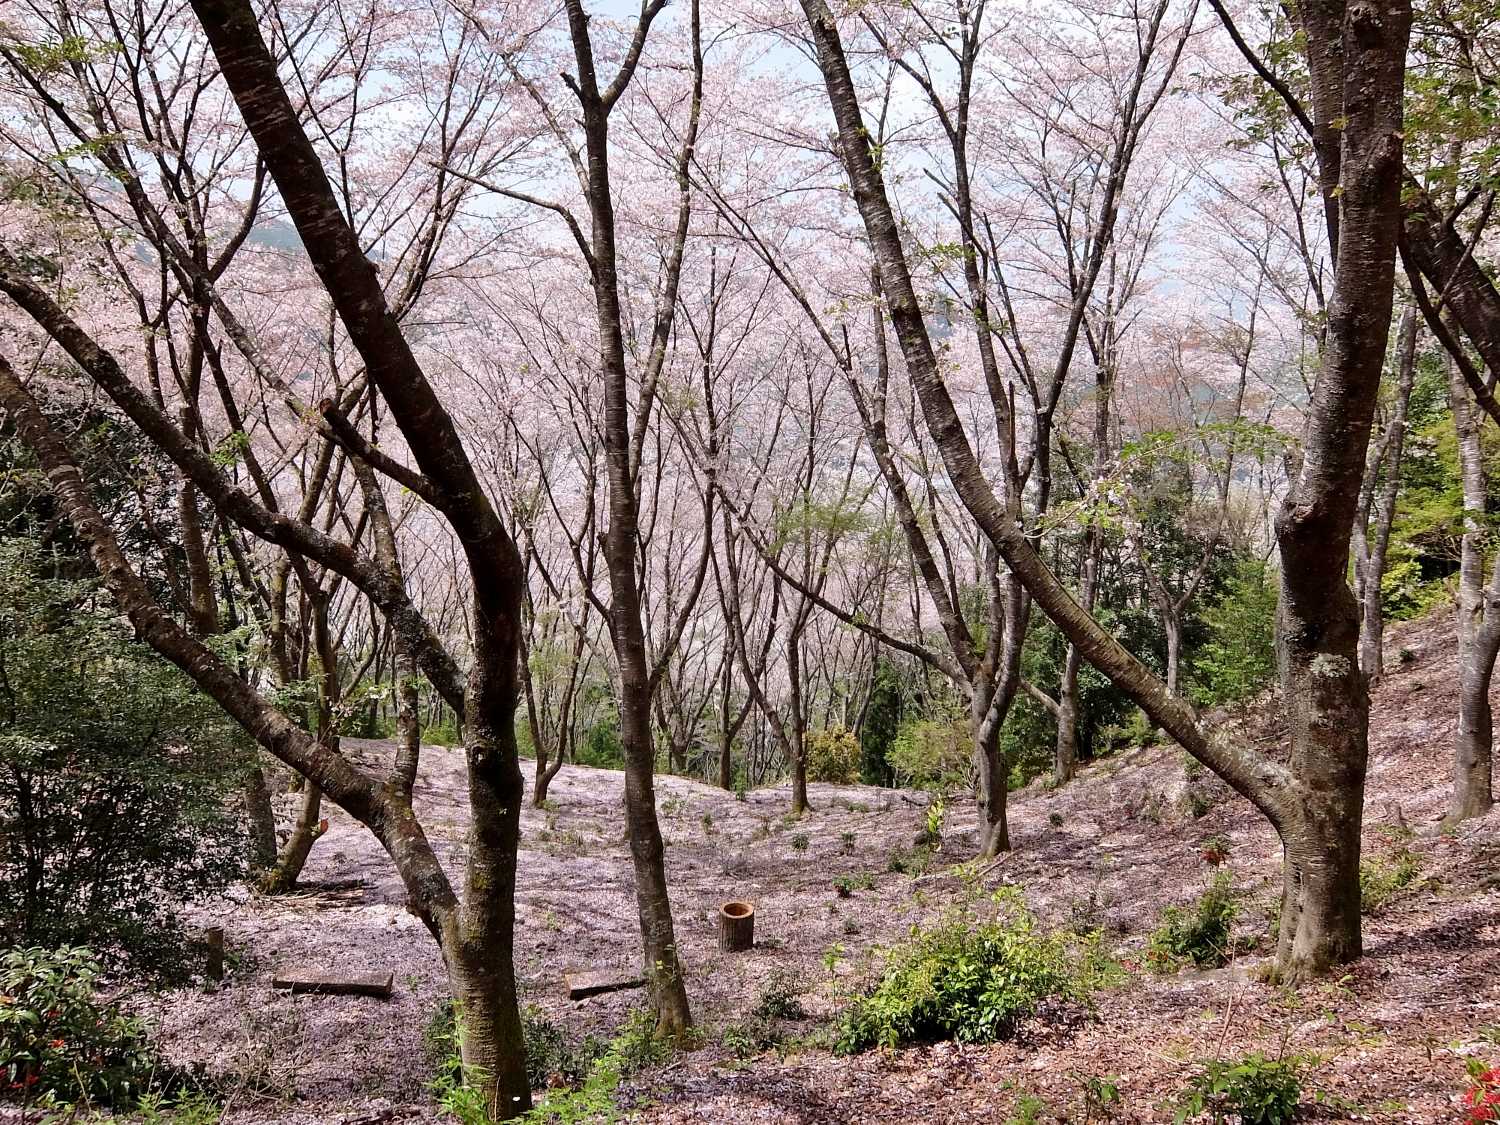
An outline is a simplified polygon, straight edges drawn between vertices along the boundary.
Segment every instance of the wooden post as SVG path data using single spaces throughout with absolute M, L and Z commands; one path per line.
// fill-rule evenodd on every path
M 224 976 L 225 935 L 223 927 L 215 926 L 205 930 L 206 948 L 206 974 L 210 980 L 222 981 Z
M 738 952 L 750 949 L 754 943 L 754 905 L 746 901 L 732 900 L 721 905 L 719 913 L 719 949 L 724 952 Z

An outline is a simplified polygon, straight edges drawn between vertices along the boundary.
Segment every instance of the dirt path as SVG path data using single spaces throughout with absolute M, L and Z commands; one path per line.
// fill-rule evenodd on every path
M 888 870 L 891 852 L 909 845 L 925 819 L 924 796 L 862 787 L 812 786 L 813 815 L 790 823 L 786 788 L 734 795 L 679 777 L 658 779 L 680 942 L 706 1046 L 631 1084 L 639 1121 L 1004 1122 L 1023 1092 L 1044 1098 L 1057 1120 L 1080 1120 L 1080 1079 L 1106 1073 L 1120 1080 L 1127 1121 L 1171 1120 L 1162 1105 L 1201 1056 L 1287 1049 L 1320 1057 L 1309 1085 L 1333 1100 L 1320 1111 L 1324 1119 L 1453 1123 L 1465 1054 L 1500 1051 L 1482 1039 L 1483 1028 L 1500 1029 L 1500 813 L 1445 836 L 1435 828 L 1444 808 L 1455 683 L 1451 628 L 1444 622 L 1395 634 L 1391 651 L 1410 650 L 1376 695 L 1366 848 L 1379 853 L 1398 818 L 1416 831 L 1424 881 L 1367 925 L 1367 956 L 1346 979 L 1288 992 L 1249 982 L 1244 970 L 1157 979 L 1138 973 L 1129 986 L 1102 998 L 1097 1018 L 1066 1029 L 1037 1023 L 1020 1044 L 934 1047 L 836 1060 L 817 1050 L 741 1063 L 718 1043 L 723 1026 L 742 1020 L 774 973 L 796 980 L 811 1020 L 834 1013 L 861 958 L 954 902 L 962 884 L 942 869 L 974 854 L 973 808 L 952 808 L 934 872 L 918 879 Z M 203 914 L 224 928 L 240 959 L 223 988 L 176 992 L 154 1006 L 172 1054 L 242 1082 L 225 1118 L 229 1122 L 434 1121 L 421 1033 L 444 990 L 435 945 L 406 909 L 393 867 L 366 832 L 335 810 L 308 866 L 304 893 L 273 899 L 239 893 Z M 1205 837 L 1226 836 L 1246 934 L 1264 932 L 1280 860 L 1274 835 L 1245 804 L 1169 748 L 1152 748 L 1101 763 L 1059 793 L 1037 787 L 1013 797 L 1014 852 L 986 871 L 986 885 L 1013 881 L 1048 922 L 1096 921 L 1130 961 L 1166 904 L 1196 897 L 1211 874 L 1198 853 Z M 574 1032 L 610 1035 L 640 998 L 629 992 L 569 1003 L 561 979 L 567 968 L 633 968 L 640 940 L 620 813 L 621 773 L 568 767 L 555 780 L 547 810 L 525 809 L 519 873 L 518 969 L 525 999 Z M 466 813 L 460 750 L 426 750 L 416 807 L 450 871 L 461 869 Z M 268 988 L 274 969 L 295 965 L 395 972 L 392 1000 L 281 996 Z M 730 896 L 756 902 L 758 948 L 732 958 L 717 952 L 713 912 Z M 841 898 L 833 879 L 865 874 L 874 886 Z M 383 756 L 384 743 L 349 741 L 351 755 Z M 831 975 L 823 954 L 838 945 L 843 954 Z M 1274 741 L 1277 731 L 1254 728 L 1246 736 Z

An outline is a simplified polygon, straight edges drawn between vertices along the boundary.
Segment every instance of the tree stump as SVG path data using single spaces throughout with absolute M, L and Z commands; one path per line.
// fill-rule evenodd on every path
M 206 951 L 206 974 L 209 979 L 216 981 L 222 981 L 224 977 L 225 951 L 225 937 L 223 927 L 209 927 L 205 932 Z
M 739 952 L 750 949 L 754 942 L 754 905 L 746 901 L 732 900 L 721 905 L 719 912 L 719 947 L 722 952 Z

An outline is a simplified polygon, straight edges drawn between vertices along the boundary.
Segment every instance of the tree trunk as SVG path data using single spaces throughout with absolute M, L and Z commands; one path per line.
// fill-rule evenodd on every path
M 295 888 L 313 846 L 320 835 L 322 790 L 317 784 L 307 783 L 302 788 L 298 812 L 286 841 L 276 858 L 274 866 L 262 877 L 259 884 L 261 891 L 270 894 L 288 893 Z
M 1166 671 L 1165 680 L 1168 693 L 1175 696 L 1179 694 L 1179 686 L 1182 640 L 1182 623 L 1179 617 L 1169 609 L 1162 616 L 1166 642 Z
M 486 665 L 476 670 L 467 702 L 466 741 L 471 819 L 462 906 L 451 923 L 439 931 L 454 997 L 464 1017 L 461 1047 L 465 1083 L 482 1089 L 493 1116 L 506 1119 L 530 1108 L 531 1101 L 513 960 L 514 948 L 516 860 L 524 786 L 513 724 L 518 697 L 514 648 L 509 663 L 495 663 L 480 654 Z M 483 620 L 485 597 L 476 590 L 476 612 Z
M 1383 632 L 1382 580 L 1395 514 L 1404 457 L 1405 428 L 1416 365 L 1417 320 L 1415 306 L 1408 306 L 1402 317 L 1399 336 L 1397 386 L 1381 457 L 1371 467 L 1363 513 L 1355 520 L 1354 533 L 1356 593 L 1361 609 L 1359 664 L 1373 685 L 1383 674 Z M 1382 471 L 1384 475 L 1378 496 L 1375 491 L 1376 477 Z
M 610 165 L 609 113 L 631 78 L 638 53 L 627 60 L 614 81 L 603 93 L 599 89 L 588 18 L 579 0 L 565 2 L 578 71 L 574 91 L 579 98 L 586 152 L 587 198 L 591 223 L 591 268 L 604 392 L 604 437 L 609 519 L 603 548 L 610 582 L 609 625 L 620 677 L 620 730 L 625 762 L 625 815 L 633 862 L 649 999 L 660 1033 L 678 1039 L 692 1026 L 668 892 L 662 839 L 656 813 L 650 712 L 653 683 L 647 656 L 636 562 L 640 531 L 631 401 L 624 341 Z M 659 372 L 675 310 L 688 217 L 686 167 L 679 168 L 680 201 L 677 231 L 652 341 L 652 362 Z M 651 401 L 644 394 L 634 423 L 643 434 Z M 659 7 L 644 11 L 637 33 L 643 40 Z M 688 132 L 688 145 L 696 130 L 696 108 Z M 700 82 L 702 56 L 695 50 Z M 696 4 L 693 10 L 696 49 Z
M 795 743 L 800 749 L 794 750 L 792 764 L 792 797 L 791 812 L 794 817 L 801 817 L 810 811 L 807 789 L 807 778 L 805 744 L 800 736 Z
M 1291 723 L 1290 765 L 1206 735 L 1196 716 L 1069 595 L 989 485 L 941 372 L 906 259 L 901 233 L 870 144 L 834 15 L 824 0 L 801 0 L 838 130 L 839 147 L 927 427 L 960 498 L 1007 560 L 1013 574 L 1072 643 L 1170 735 L 1258 806 L 1283 836 L 1288 894 L 1279 967 L 1293 977 L 1359 956 L 1358 865 L 1368 713 L 1366 682 L 1356 663 L 1359 614 L 1346 580 L 1350 536 L 1378 390 L 1391 313 L 1400 194 L 1404 65 L 1412 15 L 1408 0 L 1298 7 L 1318 122 L 1296 107 L 1315 139 L 1336 137 L 1335 167 L 1320 167 L 1320 182 L 1339 187 L 1324 203 L 1337 225 L 1328 231 L 1337 264 L 1320 369 L 1309 406 L 1302 467 L 1276 522 L 1283 563 L 1282 600 L 1278 615 L 1278 651 Z
M 1460 700 L 1454 746 L 1453 784 L 1448 823 L 1485 814 L 1493 804 L 1492 781 L 1493 719 L 1489 695 L 1497 653 L 1500 649 L 1500 559 L 1494 563 L 1494 577 L 1487 590 L 1483 568 L 1490 539 L 1486 518 L 1487 484 L 1480 430 L 1481 420 L 1453 363 L 1449 364 L 1449 397 L 1455 426 L 1463 492 L 1464 524 L 1456 608 L 1460 673 Z
M 1054 772 L 1054 783 L 1061 786 L 1074 778 L 1079 760 L 1078 735 L 1079 701 L 1078 678 L 1081 655 L 1076 645 L 1070 643 L 1067 648 L 1059 691 Z M 1096 482 L 1104 475 L 1109 436 L 1109 420 L 1113 381 L 1101 366 L 1097 370 L 1095 401 L 1096 410 L 1094 436 L 1094 475 Z M 1103 538 L 1096 523 L 1090 522 L 1085 534 L 1084 559 L 1080 596 L 1084 610 L 1092 613 L 1097 595 L 1098 577 L 1102 562 Z
M 971 728 L 974 745 L 974 756 L 979 768 L 979 858 L 987 860 L 1011 849 L 1008 828 L 1008 764 L 1000 749 L 1000 724 L 994 721 L 993 706 L 986 707 L 976 723 L 974 720 L 971 703 Z
M 246 773 L 243 791 L 249 826 L 250 842 L 250 865 L 254 872 L 268 872 L 275 866 L 277 855 L 275 817 L 264 770 L 258 760 L 258 750 L 251 749 L 251 764 Z
M 1054 753 L 1054 784 L 1060 786 L 1072 780 L 1076 775 L 1078 760 L 1077 725 L 1078 715 L 1078 678 L 1080 654 L 1076 646 L 1069 644 L 1066 651 L 1063 672 L 1059 685 L 1055 748 Z
M 1276 961 L 1276 979 L 1289 982 L 1326 971 L 1329 967 L 1354 961 L 1362 954 L 1360 930 L 1360 807 L 1347 793 L 1330 794 L 1329 799 L 1305 810 L 1306 825 L 1295 831 L 1283 831 L 1283 892 Z M 1362 801 L 1362 784 L 1357 799 Z

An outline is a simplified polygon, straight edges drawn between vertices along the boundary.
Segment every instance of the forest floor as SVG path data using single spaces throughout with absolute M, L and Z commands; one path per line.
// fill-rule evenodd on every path
M 1024 1093 L 1050 1107 L 1036 1120 L 1082 1121 L 1082 1079 L 1110 1075 L 1124 1098 L 1118 1121 L 1171 1121 L 1168 1101 L 1202 1058 L 1289 1051 L 1313 1058 L 1306 1084 L 1318 1120 L 1457 1122 L 1466 1055 L 1500 1058 L 1500 813 L 1442 833 L 1457 676 L 1450 614 L 1392 631 L 1389 674 L 1375 694 L 1365 841 L 1367 854 L 1389 854 L 1398 825 L 1411 826 L 1421 876 L 1365 925 L 1366 957 L 1343 978 L 1287 990 L 1255 982 L 1251 969 L 1266 947 L 1224 970 L 1158 977 L 1138 968 L 1083 1021 L 1034 1020 L 1012 1044 L 943 1045 L 838 1058 L 807 1047 L 741 1060 L 722 1043 L 724 1029 L 744 1020 L 773 976 L 793 979 L 809 1018 L 786 1029 L 806 1032 L 839 1009 L 875 954 L 968 893 L 947 868 L 974 855 L 975 810 L 954 803 L 935 864 L 920 878 L 888 870 L 892 851 L 909 846 L 925 820 L 925 796 L 891 790 L 813 785 L 811 815 L 789 822 L 787 788 L 753 790 L 744 798 L 674 776 L 657 780 L 676 922 L 703 1045 L 625 1084 L 631 1119 L 643 1122 L 1005 1122 Z M 237 1123 L 438 1120 L 421 1043 L 444 986 L 434 942 L 409 912 L 392 865 L 367 832 L 333 809 L 328 834 L 315 846 L 301 893 L 273 898 L 240 892 L 202 912 L 228 932 L 232 971 L 222 986 L 182 990 L 152 1002 L 172 1056 L 246 1078 L 225 1119 Z M 1011 797 L 1013 852 L 983 871 L 985 888 L 1014 883 L 1047 925 L 1097 921 L 1124 962 L 1134 966 L 1165 905 L 1193 901 L 1213 874 L 1199 853 L 1206 837 L 1227 836 L 1243 936 L 1263 935 L 1278 891 L 1279 850 L 1272 831 L 1250 806 L 1170 747 L 1145 748 L 1094 764 L 1058 792 L 1036 785 Z M 548 809 L 525 808 L 519 867 L 517 965 L 525 1000 L 574 1033 L 611 1036 L 642 998 L 638 990 L 569 1002 L 562 978 L 567 969 L 633 969 L 640 943 L 616 772 L 567 767 L 553 783 Z M 452 872 L 460 871 L 466 820 L 461 751 L 426 750 L 416 808 Z M 285 995 L 269 988 L 274 970 L 292 967 L 395 972 L 391 1000 Z M 729 897 L 755 902 L 757 947 L 744 955 L 718 952 L 715 911 Z M 1280 731 L 1252 717 L 1244 734 L 1274 748 Z M 866 874 L 874 885 L 841 898 L 834 878 Z M 354 756 L 384 754 L 381 743 L 349 743 Z

